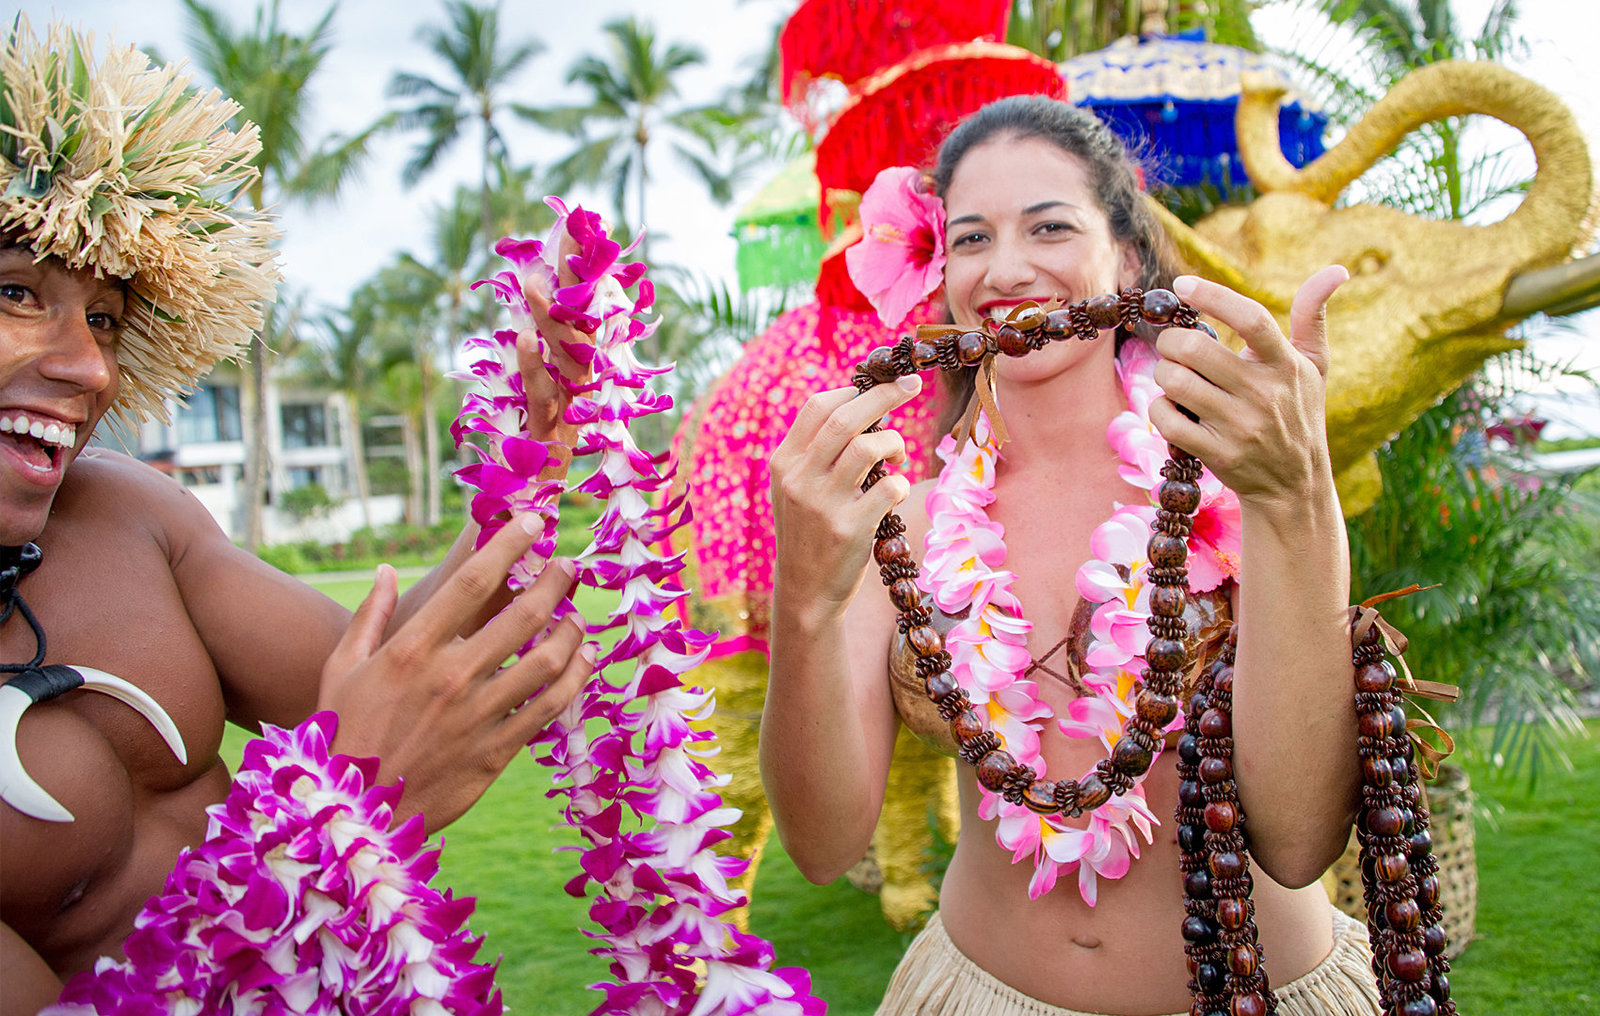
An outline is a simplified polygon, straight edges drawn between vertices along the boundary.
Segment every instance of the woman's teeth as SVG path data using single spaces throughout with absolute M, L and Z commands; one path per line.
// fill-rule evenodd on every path
M 29 418 L 26 414 L 18 413 L 11 416 L 0 416 L 0 433 L 10 433 L 29 436 L 46 445 L 67 448 L 72 447 L 76 441 L 76 431 L 74 427 L 52 421 L 48 422 Z

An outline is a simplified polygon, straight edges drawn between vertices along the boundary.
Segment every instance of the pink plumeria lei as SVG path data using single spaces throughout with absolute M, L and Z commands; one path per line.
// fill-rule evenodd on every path
M 926 501 L 930 522 L 919 585 L 948 616 L 968 612 L 945 637 L 953 675 L 975 705 L 986 709 L 990 727 L 1004 737 L 1009 753 L 1043 777 L 1047 771 L 1038 735 L 1053 709 L 1038 696 L 1038 685 L 1023 677 L 1031 661 L 1025 644 L 1031 627 L 1011 586 L 1016 576 L 1005 568 L 1004 528 L 989 518 L 999 452 L 982 416 L 974 439 L 958 446 L 947 436 L 938 448 L 945 465 Z M 1123 478 L 1152 492 L 1150 503 L 1119 506 L 1091 535 L 1091 557 L 1077 572 L 1076 587 L 1094 609 L 1082 680 L 1092 694 L 1075 699 L 1056 727 L 1069 737 L 1098 738 L 1108 752 L 1115 743 L 1138 695 L 1149 619 L 1146 548 L 1166 445 L 1148 421 L 1148 405 L 1160 392 L 1152 377 L 1156 354 L 1148 344 L 1132 338 L 1125 343 L 1117 367 L 1130 406 L 1108 426 L 1108 440 L 1121 460 Z M 1083 829 L 1036 814 L 981 787 L 980 816 L 996 821 L 996 840 L 1018 861 L 1031 856 L 1035 865 L 1028 893 L 1035 900 L 1052 889 L 1060 875 L 1076 871 L 1080 895 L 1090 907 L 1097 902 L 1098 879 L 1124 877 L 1159 821 L 1147 805 L 1142 780 L 1091 812 Z M 1206 470 L 1201 479 L 1203 497 L 1190 543 L 1191 590 L 1205 591 L 1238 574 L 1240 536 L 1238 499 Z M 1167 729 L 1182 726 L 1181 714 Z
M 721 919 L 745 900 L 727 884 L 746 869 L 746 862 L 714 853 L 739 811 L 724 806 L 717 788 L 727 783 L 704 762 L 717 751 L 711 731 L 693 727 L 715 708 L 710 692 L 685 683 L 683 675 L 704 659 L 712 638 L 668 616 L 668 608 L 686 592 L 672 586 L 682 558 L 655 550 L 684 519 L 681 499 L 650 507 L 672 478 L 668 459 L 639 450 L 627 429 L 629 421 L 670 408 L 670 401 L 650 391 L 649 379 L 667 369 L 644 367 L 634 355 L 634 344 L 655 328 L 638 317 L 653 303 L 653 288 L 640 263 L 618 263 L 627 252 L 608 238 L 596 214 L 549 199 L 560 220 L 544 241 L 502 240 L 496 249 L 513 267 L 488 280 L 516 326 L 469 345 L 484 354 L 470 370 L 483 389 L 468 396 L 455 427 L 458 439 L 471 432 L 481 436 L 480 461 L 457 474 L 474 487 L 473 514 L 489 530 L 508 511 L 537 511 L 545 517 L 547 532 L 513 582 L 529 582 L 552 552 L 557 500 L 565 484 L 537 480 L 549 452 L 525 435 L 522 389 L 515 356 L 516 332 L 534 327 L 523 287 L 538 285 L 553 293 L 552 316 L 593 336 L 593 344 L 569 345 L 565 352 L 594 372 L 590 382 L 576 383 L 547 368 L 572 398 L 565 419 L 579 428 L 575 459 L 595 455 L 596 469 L 573 488 L 605 502 L 590 545 L 576 560 L 579 583 L 621 592 L 619 607 L 603 622 L 587 625 L 590 634 L 621 626 L 615 648 L 599 659 L 589 684 L 535 742 L 548 750 L 538 761 L 553 768 L 566 820 L 583 837 L 579 873 L 565 888 L 576 897 L 593 893 L 589 916 L 601 927 L 595 952 L 608 958 L 615 981 L 592 986 L 605 993 L 594 1013 L 801 1016 L 825 1011 L 802 968 L 773 969 L 772 946 Z M 568 262 L 579 282 L 557 288 L 556 257 L 564 233 L 581 248 Z
M 373 787 L 378 761 L 328 753 L 338 717 L 323 711 L 290 732 L 266 725 L 263 737 L 250 742 L 226 800 L 210 808 L 206 841 L 197 849 L 184 851 L 162 891 L 142 908 L 120 961 L 102 957 L 93 970 L 72 978 L 48 1016 L 172 1013 L 181 1016 L 217 1013 L 308 1014 L 500 1014 L 503 1010 L 492 966 L 473 963 L 481 939 L 470 936 L 464 924 L 474 905 L 427 886 L 437 870 L 438 849 L 428 849 L 420 815 L 390 828 L 399 786 Z

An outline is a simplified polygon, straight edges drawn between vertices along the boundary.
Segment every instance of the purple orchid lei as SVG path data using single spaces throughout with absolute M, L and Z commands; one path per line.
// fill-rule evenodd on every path
M 245 1013 L 268 1014 L 449 1014 L 482 1016 L 504 1012 L 492 966 L 473 963 L 480 941 L 464 928 L 474 903 L 428 887 L 438 867 L 438 849 L 429 849 L 420 815 L 390 828 L 399 786 L 373 787 L 378 760 L 328 754 L 338 717 L 323 711 L 291 731 L 269 726 L 245 748 L 242 765 L 224 802 L 210 807 L 207 837 L 201 848 L 184 851 L 161 892 L 142 908 L 119 962 L 108 957 L 69 981 L 58 1003 L 43 1011 L 48 1016 Z
M 545 533 L 511 576 L 514 587 L 530 582 L 553 551 L 558 499 L 566 484 L 537 478 L 551 456 L 544 444 L 525 436 L 524 394 L 514 349 L 518 332 L 532 330 L 551 376 L 571 398 L 564 419 L 579 428 L 574 457 L 596 456 L 597 467 L 573 488 L 605 503 L 590 545 L 576 560 L 579 583 L 620 592 L 620 604 L 605 621 L 586 625 L 591 634 L 621 626 L 621 636 L 573 703 L 534 742 L 547 750 L 538 761 L 555 769 L 552 796 L 565 796 L 564 817 L 583 837 L 579 873 L 565 888 L 577 898 L 593 893 L 589 913 L 602 930 L 589 933 L 616 980 L 590 986 L 605 994 L 593 1014 L 646 1014 L 807 1016 L 827 1011 L 801 968 L 772 969 L 774 950 L 764 939 L 740 932 L 721 917 L 745 901 L 727 883 L 746 869 L 746 862 L 714 853 L 738 809 L 724 807 L 717 788 L 727 783 L 703 761 L 717 751 L 712 732 L 692 727 L 715 708 L 711 692 L 686 684 L 684 674 L 703 660 L 712 638 L 667 615 L 684 591 L 671 586 L 682 558 L 655 550 L 687 518 L 681 498 L 651 507 L 673 477 L 668 457 L 639 450 L 627 430 L 629 421 L 669 409 L 672 402 L 650 390 L 649 379 L 671 368 L 648 368 L 635 357 L 634 345 L 656 327 L 639 319 L 654 301 L 643 263 L 619 263 L 628 252 L 608 237 L 597 215 L 550 198 L 559 222 L 544 241 L 501 240 L 495 249 L 513 266 L 486 281 L 511 314 L 513 327 L 467 343 L 480 357 L 465 375 L 481 385 L 467 396 L 453 430 L 458 443 L 475 434 L 480 460 L 457 474 L 477 490 L 471 508 L 487 539 L 511 512 L 537 512 L 545 519 Z M 593 343 L 567 343 L 563 351 L 593 373 L 589 382 L 573 382 L 550 366 L 549 348 L 534 326 L 524 287 L 552 293 L 551 317 L 593 337 Z M 578 282 L 559 286 L 556 259 L 564 233 L 580 247 L 566 262 Z

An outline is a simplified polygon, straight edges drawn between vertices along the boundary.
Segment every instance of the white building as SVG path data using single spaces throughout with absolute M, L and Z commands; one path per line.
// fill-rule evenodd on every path
M 311 539 L 338 541 L 366 522 L 356 489 L 354 464 L 346 436 L 353 425 L 348 401 L 341 393 L 286 387 L 269 378 L 266 396 L 268 466 L 267 507 L 262 521 L 265 544 Z M 242 540 L 247 519 L 245 467 L 250 419 L 243 409 L 241 376 L 237 364 L 219 364 L 183 404 L 173 403 L 170 424 L 147 421 L 137 431 L 108 417 L 91 443 L 131 454 L 173 474 L 203 503 L 233 540 Z M 336 506 L 325 515 L 299 520 L 283 509 L 285 494 L 315 484 L 325 490 Z M 368 499 L 371 525 L 384 525 L 401 519 L 403 498 L 389 495 Z

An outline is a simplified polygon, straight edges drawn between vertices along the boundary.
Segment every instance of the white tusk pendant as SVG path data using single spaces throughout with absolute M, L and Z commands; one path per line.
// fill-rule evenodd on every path
M 21 812 L 44 821 L 72 822 L 72 814 L 38 785 L 26 772 L 21 763 L 16 744 L 17 732 L 21 717 L 28 707 L 38 702 L 47 701 L 76 688 L 101 692 L 122 701 L 143 715 L 158 731 L 181 764 L 187 764 L 187 753 L 178 729 L 164 709 L 147 693 L 124 679 L 93 668 L 52 665 L 31 668 L 11 678 L 0 689 L 0 798 Z

